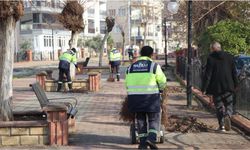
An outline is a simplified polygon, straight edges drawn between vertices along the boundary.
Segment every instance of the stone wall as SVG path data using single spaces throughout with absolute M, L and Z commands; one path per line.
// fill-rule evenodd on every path
M 86 92 L 89 88 L 88 80 L 74 80 L 72 86 L 73 84 L 73 89 L 80 89 L 84 91 L 85 90 Z M 55 92 L 57 89 L 57 85 L 58 85 L 57 81 L 53 80 L 45 80 L 45 91 L 48 92 Z M 68 87 L 67 83 L 64 83 L 64 89 L 68 89 Z
M 0 146 L 4 146 L 23 145 L 47 145 L 49 144 L 48 137 L 48 131 L 47 122 L 45 121 L 40 121 L 42 122 L 36 121 L 13 121 L 11 122 L 1 122 L 0 129 Z

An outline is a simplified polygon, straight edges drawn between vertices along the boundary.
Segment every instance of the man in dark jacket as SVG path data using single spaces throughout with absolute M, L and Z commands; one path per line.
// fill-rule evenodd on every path
M 222 131 L 226 131 L 225 130 L 229 131 L 231 128 L 230 116 L 232 115 L 233 109 L 232 111 L 233 103 L 233 94 L 238 83 L 236 71 L 233 56 L 228 53 L 221 50 L 221 46 L 219 42 L 215 42 L 210 45 L 211 53 L 208 58 L 207 61 L 205 73 L 203 80 L 202 92 L 206 92 L 206 94 L 209 94 L 213 96 L 213 101 L 216 108 L 216 112 L 219 125 L 219 129 Z

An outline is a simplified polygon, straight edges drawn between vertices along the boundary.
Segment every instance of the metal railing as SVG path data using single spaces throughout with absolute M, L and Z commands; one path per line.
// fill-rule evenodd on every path
M 234 96 L 234 107 L 236 112 L 240 114 L 249 119 L 250 119 L 250 66 L 247 66 L 246 69 L 241 70 L 241 72 L 239 76 L 239 81 L 240 81 L 239 85 L 239 89 L 237 91 Z M 202 85 L 202 81 L 203 71 L 205 69 L 202 64 L 200 60 L 197 58 L 193 58 L 192 61 L 192 68 L 191 66 L 192 74 L 192 85 L 197 89 L 201 89 Z M 186 80 L 186 73 L 187 63 L 186 58 L 182 56 L 178 56 L 176 59 L 176 73 L 184 80 Z

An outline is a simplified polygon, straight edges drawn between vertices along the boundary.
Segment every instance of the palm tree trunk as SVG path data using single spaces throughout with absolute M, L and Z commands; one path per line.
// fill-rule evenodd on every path
M 72 31 L 71 36 L 71 40 L 70 38 L 69 45 L 70 49 L 73 48 L 77 48 L 77 44 L 79 32 L 75 31 Z M 75 67 L 72 63 L 70 66 L 70 73 L 72 81 L 74 78 L 75 80 Z
M 122 57 L 123 55 L 122 60 L 123 62 L 125 58 L 125 36 L 123 34 L 122 39 L 123 37 L 122 50 Z
M 102 41 L 101 46 L 99 58 L 99 67 L 103 66 L 102 65 L 102 61 L 103 53 L 104 45 L 108 37 L 109 33 L 110 32 L 107 32 L 104 37 Z
M 12 111 L 11 104 L 13 93 L 12 85 L 13 69 L 14 52 L 15 44 L 13 40 L 14 39 L 14 35 L 16 23 L 14 18 L 12 16 L 0 21 L 1 26 L 0 27 L 0 40 L 1 38 L 0 45 L 0 95 L 0 120 L 5 121 L 13 120 L 13 116 Z

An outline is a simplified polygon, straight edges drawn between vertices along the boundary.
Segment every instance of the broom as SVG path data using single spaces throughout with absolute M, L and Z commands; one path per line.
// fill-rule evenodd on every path
M 133 123 L 133 122 L 135 119 L 135 114 L 130 112 L 129 113 L 128 106 L 128 97 L 126 97 L 124 101 L 122 103 L 121 109 L 119 113 L 120 117 L 119 119 L 124 121 L 125 122 L 129 123 Z M 168 124 L 167 107 L 167 90 L 164 90 L 163 95 L 162 93 L 162 98 L 163 100 L 161 104 L 162 113 L 161 118 L 161 124 L 165 126 L 166 128 Z

